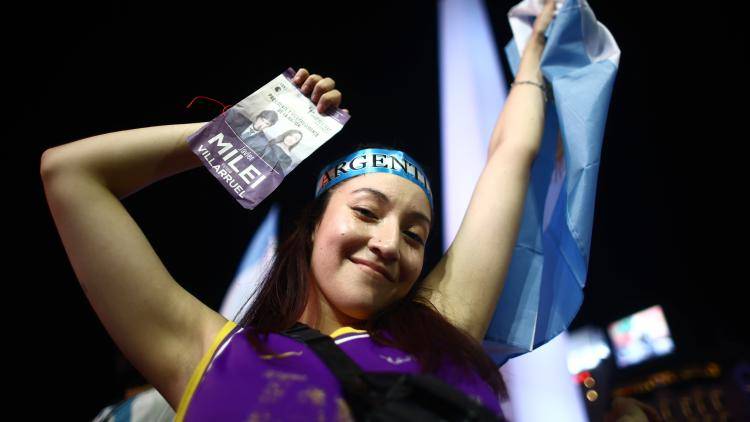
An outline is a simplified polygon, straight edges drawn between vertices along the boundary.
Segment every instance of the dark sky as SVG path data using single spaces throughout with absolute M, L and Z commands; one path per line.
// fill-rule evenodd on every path
M 408 150 L 432 172 L 432 186 L 440 186 L 436 7 L 434 3 L 399 1 L 366 8 L 359 1 L 306 5 L 246 2 L 245 6 L 214 2 L 195 6 L 178 3 L 156 6 L 151 2 L 100 2 L 84 5 L 27 6 L 6 29 L 10 100 L 6 115 L 14 128 L 10 145 L 23 144 L 19 168 L 9 191 L 24 198 L 20 223 L 7 233 L 11 242 L 13 275 L 10 299 L 19 304 L 8 317 L 23 327 L 15 339 L 29 359 L 22 363 L 30 389 L 49 385 L 44 394 L 55 402 L 69 402 L 68 410 L 75 419 L 90 418 L 103 406 L 117 400 L 125 383 L 116 370 L 118 352 L 79 287 L 45 203 L 38 172 L 39 160 L 44 149 L 101 133 L 146 126 L 211 120 L 221 110 L 207 103 L 185 109 L 191 98 L 202 94 L 233 105 L 288 67 L 304 67 L 335 80 L 353 117 L 344 130 L 297 168 L 268 201 L 251 212 L 240 208 L 202 167 L 165 180 L 123 200 L 176 280 L 197 297 L 217 309 L 249 238 L 274 200 L 282 203 L 284 227 L 289 227 L 295 209 L 312 198 L 314 178 L 320 166 L 355 142 L 378 141 Z M 706 359 L 748 346 L 745 277 L 736 270 L 745 250 L 740 189 L 731 185 L 739 180 L 741 145 L 745 138 L 738 129 L 747 102 L 740 92 L 746 71 L 741 64 L 746 48 L 738 45 L 739 28 L 730 10 L 717 12 L 679 5 L 657 11 L 636 10 L 637 4 L 592 0 L 588 3 L 617 40 L 623 53 L 609 111 L 600 166 L 591 257 L 584 303 L 572 326 L 603 325 L 642 308 L 662 303 L 686 359 Z M 512 37 L 505 15 L 514 2 L 488 2 L 497 42 L 503 47 Z M 439 258 L 441 233 L 437 229 L 424 266 L 430 268 Z

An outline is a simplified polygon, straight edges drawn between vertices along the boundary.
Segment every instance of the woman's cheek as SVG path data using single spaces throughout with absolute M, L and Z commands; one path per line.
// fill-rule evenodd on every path
M 360 220 L 355 216 L 352 216 L 342 224 L 339 231 L 340 235 L 343 237 L 349 236 L 359 238 L 367 235 L 367 229 L 365 223 Z
M 409 259 L 410 264 L 405 266 L 403 270 L 405 275 L 407 279 L 401 280 L 410 287 L 416 280 L 421 272 L 423 264 L 423 255 L 421 251 L 412 248 L 412 250 L 408 253 L 410 254 Z

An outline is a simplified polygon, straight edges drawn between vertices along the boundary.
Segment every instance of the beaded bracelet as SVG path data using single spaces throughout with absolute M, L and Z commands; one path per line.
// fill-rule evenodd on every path
M 542 84 L 536 82 L 530 81 L 517 81 L 511 83 L 511 87 L 518 84 L 530 84 L 538 87 L 542 90 L 544 98 L 544 101 L 546 104 L 547 100 L 547 91 L 546 87 Z

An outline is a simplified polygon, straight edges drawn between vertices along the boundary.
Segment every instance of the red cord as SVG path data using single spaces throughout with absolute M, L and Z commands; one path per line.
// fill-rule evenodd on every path
M 232 106 L 233 105 L 226 105 L 223 103 L 219 101 L 209 97 L 201 96 L 195 96 L 191 101 L 186 107 L 186 108 L 190 108 L 195 102 L 196 100 L 201 99 L 209 100 L 222 106 L 223 106 L 222 111 L 222 113 Z

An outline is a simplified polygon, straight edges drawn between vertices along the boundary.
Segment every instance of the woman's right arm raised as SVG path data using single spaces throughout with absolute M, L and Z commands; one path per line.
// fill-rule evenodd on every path
M 133 365 L 166 399 L 176 409 L 191 375 L 215 335 L 226 322 L 225 318 L 201 302 L 180 286 L 168 272 L 139 227 L 121 203 L 121 199 L 156 181 L 201 165 L 200 159 L 190 150 L 185 138 L 202 127 L 204 122 L 142 128 L 98 135 L 46 150 L 42 156 L 40 171 L 48 204 L 64 247 L 78 280 L 94 310 L 114 342 Z

